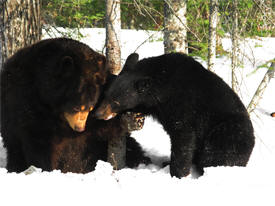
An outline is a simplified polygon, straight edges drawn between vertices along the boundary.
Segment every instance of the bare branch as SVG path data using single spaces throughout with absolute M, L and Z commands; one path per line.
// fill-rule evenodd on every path
M 253 112 L 256 107 L 260 101 L 266 88 L 269 83 L 272 77 L 273 78 L 274 78 L 275 68 L 275 59 L 274 59 L 271 64 L 270 68 L 268 69 L 261 82 L 252 98 L 247 108 L 248 112 L 249 113 Z

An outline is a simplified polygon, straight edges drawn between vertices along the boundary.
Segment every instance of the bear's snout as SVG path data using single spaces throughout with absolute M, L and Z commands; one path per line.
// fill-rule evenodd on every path
M 108 120 L 113 118 L 118 114 L 114 112 L 113 112 L 110 104 L 103 104 L 97 109 L 95 114 L 96 118 L 101 119 Z
M 87 119 L 89 112 L 90 111 L 80 111 L 78 112 L 73 114 L 67 113 L 65 111 L 64 116 L 67 121 L 69 125 L 74 131 L 81 132 L 85 131 L 85 128 Z

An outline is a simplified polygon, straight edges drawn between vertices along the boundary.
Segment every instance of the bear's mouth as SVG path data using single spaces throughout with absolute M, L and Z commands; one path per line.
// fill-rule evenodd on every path
M 64 112 L 64 116 L 67 121 L 69 125 L 74 131 L 81 132 L 85 131 L 86 123 L 89 112 L 90 111 L 93 109 L 92 107 L 88 110 L 84 110 L 78 111 L 74 113 L 72 113 Z
M 109 120 L 113 118 L 118 114 L 116 113 L 113 113 L 109 114 L 106 118 L 105 116 L 104 120 Z

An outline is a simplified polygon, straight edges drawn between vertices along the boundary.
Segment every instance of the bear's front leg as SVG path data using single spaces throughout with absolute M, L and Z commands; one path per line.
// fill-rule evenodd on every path
M 25 169 L 29 168 L 30 166 L 34 166 L 38 168 L 40 168 L 45 171 L 50 171 L 52 170 L 50 156 L 51 144 L 49 135 L 39 134 L 41 135 L 38 134 L 34 135 L 30 135 L 26 137 L 24 142 L 22 142 L 22 148 L 24 153 L 24 157 L 26 162 L 26 167 Z
M 183 135 L 179 135 L 177 136 L 171 137 L 171 156 L 170 169 L 170 173 L 172 177 L 174 176 L 179 178 L 184 177 L 190 174 L 190 171 L 192 166 L 192 162 L 195 145 L 195 136 L 194 132 L 185 133 Z

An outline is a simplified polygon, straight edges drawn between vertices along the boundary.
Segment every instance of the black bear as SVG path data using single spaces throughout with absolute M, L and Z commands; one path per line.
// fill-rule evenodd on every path
M 97 160 L 107 160 L 107 142 L 109 137 L 123 135 L 127 136 L 126 166 L 135 167 L 141 162 L 150 161 L 144 155 L 140 145 L 133 139 L 129 135 L 126 123 L 121 116 L 110 122 L 99 120 L 91 115 L 93 109 L 97 103 L 106 80 L 110 77 L 104 56 L 94 51 L 86 45 L 75 40 L 64 38 L 43 40 L 20 50 L 7 60 L 1 73 L 1 133 L 4 145 L 7 150 L 7 168 L 9 172 L 20 172 L 32 165 L 47 171 L 59 169 L 63 172 L 70 172 L 85 173 L 94 170 Z
M 211 166 L 246 166 L 254 146 L 255 139 L 252 125 L 246 109 L 239 98 L 223 80 L 213 73 L 207 70 L 199 63 L 192 58 L 186 55 L 178 53 L 171 53 L 138 61 L 138 54 L 131 54 L 127 59 L 121 74 L 115 79 L 107 90 L 103 101 L 96 111 L 97 118 L 108 120 L 112 118 L 117 114 L 126 110 L 140 112 L 146 115 L 151 115 L 163 125 L 165 131 L 170 135 L 171 143 L 170 175 L 181 178 L 190 174 L 190 169 L 193 168 L 199 176 L 203 174 L 203 168 Z

